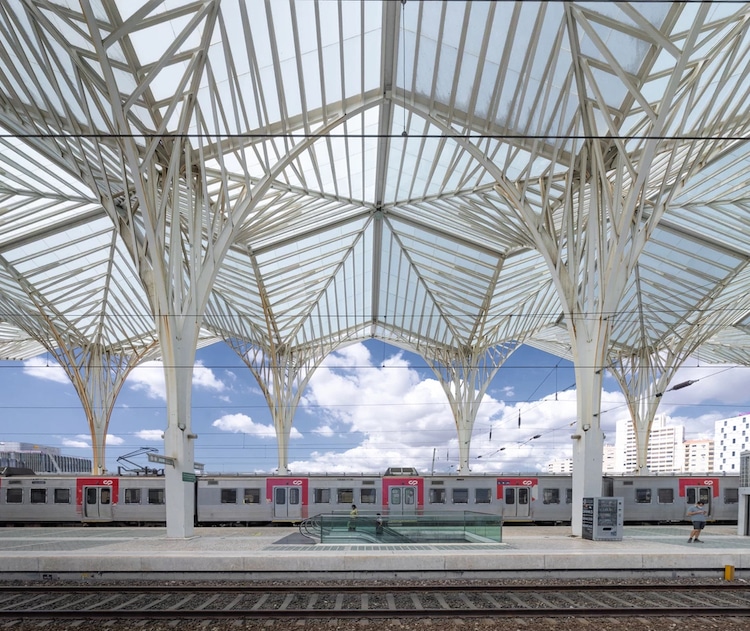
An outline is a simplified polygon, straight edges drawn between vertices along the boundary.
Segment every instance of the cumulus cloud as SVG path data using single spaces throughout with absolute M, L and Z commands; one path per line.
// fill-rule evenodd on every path
M 72 448 L 91 449 L 91 439 L 90 435 L 80 434 L 72 438 L 63 438 L 61 442 L 63 446 Z M 107 434 L 105 440 L 105 444 L 109 446 L 115 446 L 124 444 L 125 440 L 117 435 Z
M 73 439 L 63 438 L 61 442 L 63 446 L 71 448 L 80 449 L 91 449 L 91 445 L 90 443 L 80 439 Z
M 148 398 L 166 400 L 166 389 L 163 365 L 161 361 L 154 360 L 145 362 L 135 368 L 128 377 L 127 382 L 131 389 L 145 393 Z M 199 360 L 193 368 L 193 386 L 219 394 L 227 390 L 226 385 L 208 368 Z
M 149 441 L 162 441 L 163 439 L 164 429 L 149 429 L 147 430 L 140 430 L 135 433 L 136 437 L 142 440 Z
M 249 417 L 243 414 L 227 414 L 212 422 L 212 426 L 226 432 L 247 434 L 264 439 L 276 439 L 276 433 L 273 425 L 265 425 L 256 423 Z M 291 431 L 290 438 L 295 439 L 302 438 L 302 434 L 297 429 L 293 427 Z
M 310 414 L 324 418 L 314 432 L 326 436 L 335 435 L 332 426 L 340 426 L 350 436 L 361 437 L 360 443 L 355 447 L 341 451 L 316 451 L 309 458 L 290 463 L 292 471 L 381 472 L 390 466 L 414 466 L 423 471 L 436 470 L 448 471 L 458 463 L 458 441 L 455 422 L 447 396 L 437 379 L 422 375 L 410 365 L 402 353 L 397 353 L 378 362 L 374 361 L 365 345 L 356 343 L 330 355 L 312 378 L 300 406 Z M 485 435 L 494 419 L 502 418 L 506 411 L 504 403 L 486 394 L 479 407 L 476 424 Z
M 23 370 L 24 374 L 37 378 L 62 384 L 71 384 L 70 380 L 62 367 L 57 363 L 40 356 L 28 359 L 23 362 Z

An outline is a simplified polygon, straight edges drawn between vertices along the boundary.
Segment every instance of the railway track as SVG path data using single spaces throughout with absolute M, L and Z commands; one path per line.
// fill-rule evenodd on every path
M 582 617 L 665 616 L 681 618 L 687 616 L 750 617 L 750 586 L 734 584 L 668 585 L 501 585 L 385 586 L 318 586 L 298 585 L 241 587 L 180 585 L 169 586 L 105 585 L 74 586 L 64 585 L 0 586 L 0 620 L 11 620 L 194 619 L 303 619 L 463 618 Z

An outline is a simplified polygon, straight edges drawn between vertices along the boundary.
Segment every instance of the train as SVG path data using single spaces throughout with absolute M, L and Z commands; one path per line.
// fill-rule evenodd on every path
M 383 474 L 316 474 L 294 475 L 247 474 L 200 474 L 186 483 L 194 484 L 195 526 L 223 526 L 297 523 L 316 515 L 348 511 L 354 503 L 362 514 L 394 516 L 469 511 L 500 515 L 506 523 L 551 524 L 570 524 L 572 511 L 571 474 L 419 474 L 415 468 L 391 467 Z M 105 476 L 52 474 L 0 471 L 0 525 L 165 525 L 167 497 L 163 475 L 125 475 Z M 739 476 L 727 474 L 661 474 L 639 475 L 603 475 L 601 497 L 623 497 L 624 523 L 673 523 L 685 521 L 686 508 L 701 499 L 709 509 L 708 520 L 718 523 L 738 523 Z

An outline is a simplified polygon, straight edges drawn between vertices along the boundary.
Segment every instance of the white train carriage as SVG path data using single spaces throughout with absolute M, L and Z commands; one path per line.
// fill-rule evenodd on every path
M 86 476 L 68 475 L 23 475 L 0 478 L 0 524 L 35 524 L 48 525 L 82 523 L 100 524 L 163 524 L 166 520 L 166 511 L 164 479 L 160 477 Z
M 357 504 L 361 511 L 382 511 L 380 484 L 381 475 L 334 475 L 316 474 L 295 476 L 235 475 L 203 475 L 198 478 L 196 496 L 196 522 L 201 525 L 288 522 L 298 522 L 317 514 L 344 511 L 348 512 L 353 504 Z
M 655 474 L 643 476 L 610 476 L 611 486 L 610 495 L 624 498 L 624 519 L 625 523 L 650 522 L 680 522 L 686 520 L 686 509 L 701 499 L 709 509 L 708 520 L 720 522 L 736 522 L 738 517 L 739 480 L 737 475 L 674 475 Z
M 500 475 L 496 474 L 438 475 L 421 476 L 412 468 L 391 468 L 384 474 L 327 475 L 321 474 L 280 476 L 227 474 L 198 476 L 195 485 L 195 522 L 199 525 L 234 525 L 272 523 L 296 523 L 317 514 L 349 512 L 352 504 L 356 504 L 361 515 L 373 515 L 379 511 L 385 516 L 471 511 L 501 515 L 505 523 L 570 523 L 572 511 L 571 475 L 565 474 Z M 14 475 L 10 477 L 0 476 L 0 524 L 59 524 L 86 523 L 147 525 L 166 523 L 166 496 L 163 476 Z M 684 522 L 686 508 L 701 498 L 709 508 L 709 520 L 736 523 L 739 497 L 739 481 L 736 475 L 662 475 L 614 475 L 602 477 L 601 496 L 624 497 L 624 519 L 626 523 Z

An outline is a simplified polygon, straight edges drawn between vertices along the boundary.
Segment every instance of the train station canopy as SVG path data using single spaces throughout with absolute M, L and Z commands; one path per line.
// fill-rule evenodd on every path
M 750 33 L 750 7 L 742 2 L 494 2 L 195 0 L 10 0 L 0 8 L 0 357 L 23 359 L 50 345 L 100 345 L 115 352 L 146 347 L 155 342 L 154 291 L 148 280 L 165 258 L 177 293 L 202 284 L 208 289 L 201 339 L 243 339 L 254 345 L 328 348 L 373 336 L 428 355 L 441 348 L 487 348 L 516 340 L 567 357 L 571 355 L 557 269 L 567 264 L 581 289 L 594 281 L 571 245 L 610 239 L 617 230 L 644 231 L 638 262 L 612 311 L 611 347 L 623 354 L 681 339 L 703 323 L 719 323 L 701 342 L 702 360 L 747 363 L 750 235 Z M 604 214 L 595 232 L 586 218 L 601 213 L 600 197 L 625 199 L 638 188 L 628 221 L 617 223 Z M 200 272 L 208 259 L 218 264 L 206 278 Z M 163 252 L 143 235 L 162 235 Z

